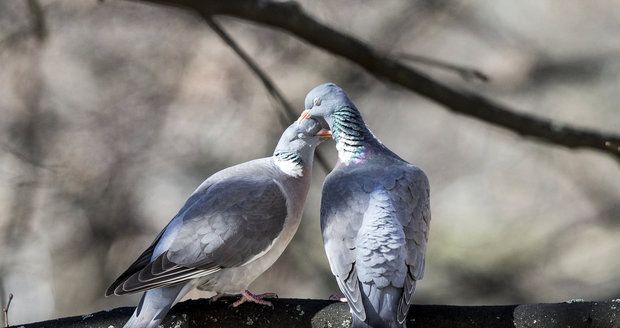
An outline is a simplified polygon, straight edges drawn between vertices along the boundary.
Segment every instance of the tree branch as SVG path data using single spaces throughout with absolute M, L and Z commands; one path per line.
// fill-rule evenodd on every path
M 405 60 L 414 63 L 425 65 L 450 72 L 458 74 L 462 79 L 468 81 L 472 81 L 477 80 L 481 82 L 487 82 L 491 79 L 486 74 L 482 72 L 477 69 L 469 67 L 464 67 L 449 63 L 439 60 L 418 55 L 405 53 L 396 53 L 394 56 L 399 59 Z
M 579 148 L 597 150 L 620 159 L 620 151 L 615 147 L 610 147 L 605 144 L 620 144 L 620 135 L 601 132 L 591 129 L 577 127 L 526 113 L 518 112 L 490 99 L 466 90 L 460 90 L 440 83 L 356 38 L 332 28 L 318 21 L 306 13 L 299 4 L 293 1 L 247 0 L 231 0 L 227 1 L 209 0 L 139 0 L 143 2 L 158 3 L 195 10 L 204 15 L 225 15 L 239 18 L 281 29 L 333 54 L 343 57 L 363 68 L 375 77 L 389 81 L 412 91 L 442 105 L 453 112 L 476 118 L 496 126 L 502 127 L 521 136 L 532 137 L 544 142 L 575 149 Z
M 298 118 L 298 114 L 290 103 L 271 79 L 258 65 L 234 40 L 211 16 L 202 16 L 210 27 L 240 58 L 259 79 L 270 95 L 280 104 L 284 117 L 281 117 L 281 122 L 285 128 L 287 127 Z M 326 174 L 332 171 L 332 169 L 318 147 L 315 152 L 315 158 Z
M 548 327 L 599 328 L 616 327 L 620 322 L 620 302 L 616 300 L 611 302 L 586 302 L 520 305 L 486 306 L 413 305 L 408 316 L 408 326 L 419 328 L 499 328 L 526 327 L 537 328 Z M 224 298 L 213 303 L 208 300 L 193 300 L 180 303 L 168 314 L 161 327 L 167 328 L 180 327 L 187 328 L 210 327 L 231 328 L 246 327 L 265 328 L 294 327 L 299 328 L 350 327 L 351 320 L 347 304 L 335 301 L 320 300 L 278 299 L 273 300 L 274 308 L 248 303 L 236 308 L 230 308 L 234 298 Z M 133 309 L 126 307 L 80 316 L 59 319 L 23 325 L 22 328 L 98 328 L 121 327 L 132 313 Z
M 11 293 L 9 293 L 7 304 L 2 308 L 3 315 L 4 319 L 4 323 L 3 327 L 9 327 L 9 311 L 11 303 L 13 298 L 13 294 Z
M 20 115 L 9 123 L 12 130 L 16 131 L 6 141 L 7 148 L 18 150 L 15 154 L 23 155 L 19 173 L 20 182 L 14 186 L 11 193 L 13 197 L 8 221 L 0 235 L 0 249 L 6 250 L 4 256 L 0 257 L 0 306 L 3 310 L 6 325 L 8 325 L 8 312 L 13 295 L 8 293 L 8 301 L 5 306 L 5 278 L 11 271 L 12 263 L 15 259 L 11 254 L 13 250 L 19 249 L 26 240 L 26 236 L 30 229 L 29 225 L 34 213 L 36 196 L 41 182 L 42 176 L 39 165 L 43 165 L 45 157 L 45 151 L 42 145 L 44 133 L 49 130 L 42 127 L 42 123 L 47 113 L 40 103 L 45 85 L 40 66 L 40 57 L 42 48 L 47 36 L 47 22 L 42 8 L 37 0 L 29 0 L 27 4 L 30 18 L 30 28 L 25 34 L 17 33 L 10 37 L 11 47 L 23 41 L 24 49 L 19 54 L 28 64 L 14 66 L 9 74 L 17 77 L 13 83 L 14 92 L 20 100 Z M 36 41 L 29 46 L 28 41 L 31 37 Z M 44 136 L 50 138 L 49 133 Z

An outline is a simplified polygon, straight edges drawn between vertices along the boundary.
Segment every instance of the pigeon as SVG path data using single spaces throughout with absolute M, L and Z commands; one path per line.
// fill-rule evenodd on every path
M 124 328 L 153 328 L 158 326 L 172 306 L 193 288 L 215 292 L 215 297 L 228 294 L 241 294 L 241 298 L 232 306 L 248 301 L 271 306 L 264 298 L 273 296 L 273 293 L 257 295 L 247 290 L 249 284 L 272 265 L 285 249 L 299 226 L 306 196 L 310 185 L 314 151 L 317 145 L 330 137 L 317 121 L 295 122 L 284 131 L 272 156 L 254 160 L 230 167 L 213 174 L 195 190 L 177 214 L 133 264 L 113 282 L 106 292 L 106 296 L 144 292 L 133 314 Z
M 315 119 L 331 132 L 336 144 L 338 163 L 325 179 L 322 192 L 320 220 L 324 246 L 331 270 L 351 310 L 354 328 L 370 327 L 375 328 L 405 328 L 407 315 L 417 282 L 423 278 L 430 219 L 429 184 L 427 177 L 422 170 L 408 163 L 382 144 L 368 128 L 358 110 L 343 90 L 331 82 L 314 87 L 305 98 L 305 110 L 298 120 Z

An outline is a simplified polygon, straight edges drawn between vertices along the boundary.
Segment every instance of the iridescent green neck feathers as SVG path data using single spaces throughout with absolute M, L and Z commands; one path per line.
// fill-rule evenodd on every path
M 360 114 L 356 109 L 348 107 L 342 107 L 331 114 L 331 127 L 332 135 L 335 141 L 340 161 L 346 164 L 363 160 L 366 156 L 368 143 L 374 139 L 371 132 L 369 131 Z

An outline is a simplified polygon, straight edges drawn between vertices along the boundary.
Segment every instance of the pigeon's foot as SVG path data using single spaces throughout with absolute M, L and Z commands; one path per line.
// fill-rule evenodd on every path
M 225 295 L 224 293 L 218 293 L 216 294 L 209 299 L 210 302 L 214 302 L 216 301 Z
M 241 294 L 241 298 L 233 303 L 231 306 L 233 307 L 237 307 L 242 304 L 246 302 L 251 302 L 259 304 L 268 306 L 273 308 L 273 304 L 270 302 L 263 299 L 266 298 L 276 298 L 278 297 L 276 293 L 272 293 L 254 294 L 247 290 L 246 290 Z
M 331 300 L 343 302 L 348 302 L 345 296 L 341 293 L 336 293 L 338 294 L 334 294 L 330 295 L 328 299 Z

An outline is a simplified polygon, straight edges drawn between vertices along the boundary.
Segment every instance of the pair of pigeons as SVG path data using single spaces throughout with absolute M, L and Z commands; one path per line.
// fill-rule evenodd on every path
M 215 292 L 216 296 L 228 294 L 242 294 L 233 307 L 247 301 L 271 306 L 264 298 L 268 294 L 256 295 L 247 290 L 249 284 L 273 264 L 294 236 L 300 222 L 310 182 L 314 150 L 323 141 L 331 137 L 335 140 L 339 160 L 337 166 L 325 179 L 321 203 L 321 227 L 325 249 L 331 270 L 352 311 L 353 327 L 394 328 L 403 327 L 417 282 L 423 277 L 430 216 L 429 183 L 423 171 L 405 161 L 384 146 L 367 127 L 358 110 L 341 88 L 331 82 L 314 87 L 305 98 L 305 109 L 299 120 L 285 130 L 272 156 L 247 162 L 219 171 L 201 184 L 152 244 L 107 290 L 106 295 L 145 292 L 125 328 L 157 327 L 172 306 L 193 288 Z

